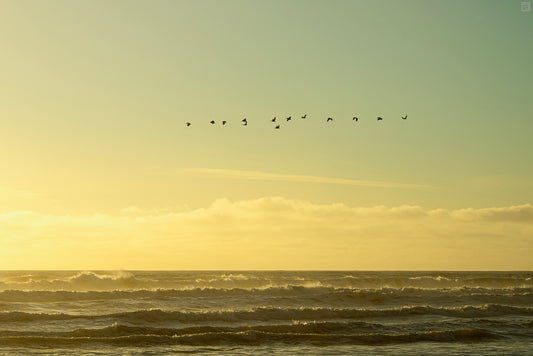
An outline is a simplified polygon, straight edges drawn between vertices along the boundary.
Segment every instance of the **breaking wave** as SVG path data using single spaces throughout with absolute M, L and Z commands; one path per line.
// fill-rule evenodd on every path
M 310 273 L 268 273 L 250 272 L 228 273 L 188 272 L 179 278 L 161 279 L 144 278 L 134 273 L 122 271 L 112 272 L 85 272 L 73 272 L 69 275 L 57 275 L 53 276 L 36 272 L 0 278 L 0 291 L 4 290 L 79 291 L 147 290 L 168 289 L 182 290 L 187 289 L 260 289 L 298 287 L 308 288 L 381 289 L 390 288 L 395 289 L 416 288 L 420 289 L 481 288 L 497 289 L 514 288 L 533 288 L 533 280 L 531 273 L 515 274 L 495 273 L 484 275 L 479 273 L 475 274 L 446 272 L 448 273 L 421 274 L 414 276 L 399 272 L 386 276 L 382 274 L 366 272 L 352 273 L 347 272 L 343 275 L 331 278 L 331 274 L 323 276 Z
M 110 273 L 80 272 L 65 278 L 53 278 L 30 274 L 2 281 L 0 281 L 0 290 L 29 290 L 52 291 L 62 290 L 73 291 L 81 291 L 122 290 L 140 289 L 150 287 L 150 283 L 144 283 L 135 277 L 132 273 L 123 271 L 119 271 Z

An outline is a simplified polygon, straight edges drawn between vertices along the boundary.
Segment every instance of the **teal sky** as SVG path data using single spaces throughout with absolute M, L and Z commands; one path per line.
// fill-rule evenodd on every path
M 527 204 L 533 202 L 533 90 L 533 14 L 521 12 L 519 1 L 32 1 L 0 1 L 0 79 L 0 149 L 2 208 L 6 211 L 28 210 L 57 214 L 116 213 L 130 205 L 146 209 L 181 209 L 202 207 L 219 198 L 242 200 L 275 196 L 321 203 L 344 203 L 352 206 L 417 205 L 427 208 L 478 208 Z M 277 179 L 244 179 L 216 174 L 198 174 L 190 168 L 245 171 L 431 186 L 427 187 L 378 187 Z M 274 131 L 270 118 L 298 117 Z M 209 125 L 210 120 L 228 120 L 227 127 Z M 241 118 L 248 117 L 249 126 L 241 127 Z M 356 114 L 361 120 L 355 125 L 350 118 Z M 336 120 L 326 125 L 327 116 Z M 308 120 L 298 119 L 307 112 Z

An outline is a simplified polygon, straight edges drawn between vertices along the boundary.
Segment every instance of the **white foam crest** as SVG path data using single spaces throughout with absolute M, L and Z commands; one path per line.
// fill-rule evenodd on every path
M 402 276 L 372 276 L 346 275 L 341 278 L 332 278 L 326 279 L 321 282 L 323 286 L 328 286 L 340 288 L 369 289 L 391 288 L 395 289 L 412 288 L 438 289 L 447 288 L 462 288 L 466 287 L 475 288 L 495 288 L 499 289 L 504 288 L 533 287 L 533 281 L 531 278 L 498 276 L 482 276 L 476 277 L 458 276 L 448 277 L 440 275 Z
M 265 288 L 272 287 L 273 283 L 271 279 L 253 275 L 235 274 L 224 274 L 213 276 L 209 276 L 198 278 L 194 281 L 196 284 L 190 287 L 202 288 L 220 288 L 224 289 L 233 288 Z
M 150 288 L 151 282 L 144 282 L 136 278 L 132 273 L 124 271 L 108 272 L 102 273 L 98 272 L 84 271 L 68 277 L 50 279 L 39 276 L 28 275 L 23 278 L 14 279 L 0 282 L 0 291 L 12 290 L 33 291 L 97 291 L 126 290 Z
M 73 291 L 98 291 L 143 289 L 152 290 L 164 289 L 169 290 L 217 289 L 225 290 L 238 289 L 252 290 L 274 288 L 315 288 L 322 287 L 326 288 L 363 290 L 388 288 L 395 289 L 415 288 L 426 289 L 489 288 L 493 289 L 514 288 L 533 288 L 533 280 L 530 273 L 483 273 L 445 272 L 441 273 L 381 272 L 341 272 L 304 272 L 300 274 L 293 272 L 271 272 L 267 273 L 246 271 L 238 272 L 167 272 L 163 273 L 129 272 L 120 271 L 114 272 L 87 271 L 81 272 L 56 272 L 36 271 L 31 273 L 0 273 L 0 291 L 4 290 L 56 291 L 60 290 Z

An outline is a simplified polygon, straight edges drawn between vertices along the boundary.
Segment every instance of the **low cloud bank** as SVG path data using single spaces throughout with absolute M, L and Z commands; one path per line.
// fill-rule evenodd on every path
M 0 269 L 83 269 L 87 268 L 164 269 L 430 269 L 533 270 L 533 206 L 529 204 L 519 206 L 450 210 L 442 209 L 426 210 L 418 206 L 378 207 L 352 207 L 342 204 L 319 204 L 276 197 L 267 197 L 248 201 L 215 200 L 209 207 L 182 212 L 156 211 L 144 211 L 139 207 L 123 209 L 119 215 L 94 214 L 89 216 L 49 215 L 32 212 L 11 212 L 0 214 Z

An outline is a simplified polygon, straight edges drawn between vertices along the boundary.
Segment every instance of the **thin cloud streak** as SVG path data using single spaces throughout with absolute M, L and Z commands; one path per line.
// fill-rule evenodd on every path
M 357 186 L 395 188 L 434 188 L 426 185 L 399 183 L 392 182 L 372 181 L 345 179 L 303 175 L 299 175 L 281 174 L 256 171 L 237 170 L 227 169 L 195 168 L 184 168 L 183 173 L 199 176 L 209 176 L 233 179 L 255 180 L 278 181 L 335 184 Z

